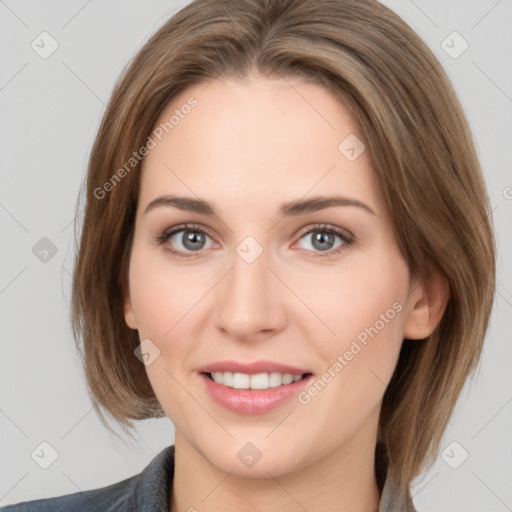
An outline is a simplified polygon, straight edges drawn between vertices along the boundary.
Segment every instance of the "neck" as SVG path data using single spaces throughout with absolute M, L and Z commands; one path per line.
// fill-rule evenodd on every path
M 380 497 L 374 469 L 375 443 L 365 443 L 357 447 L 342 446 L 307 466 L 274 478 L 270 470 L 268 478 L 248 478 L 225 472 L 216 467 L 198 451 L 177 431 L 175 445 L 175 470 L 171 496 L 171 512 L 195 512 L 205 510 L 212 512 L 221 512 L 263 510 L 267 512 L 284 512 L 302 510 L 321 510 L 327 512 L 378 512 Z

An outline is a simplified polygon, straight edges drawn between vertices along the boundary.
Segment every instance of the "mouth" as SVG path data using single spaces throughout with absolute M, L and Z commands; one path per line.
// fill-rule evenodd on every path
M 305 369 L 268 361 L 257 361 L 250 363 L 245 363 L 234 361 L 220 361 L 198 369 L 198 374 L 202 381 L 207 395 L 217 404 L 232 412 L 248 415 L 262 414 L 275 409 L 290 401 L 300 393 L 306 387 L 313 377 L 313 373 Z
M 202 372 L 206 377 L 220 385 L 234 389 L 247 390 L 266 390 L 272 388 L 276 388 L 289 385 L 300 381 L 306 379 L 312 375 L 312 373 L 298 373 L 298 374 L 274 372 L 264 372 L 253 374 L 238 372 L 229 372 L 217 371 L 215 372 Z

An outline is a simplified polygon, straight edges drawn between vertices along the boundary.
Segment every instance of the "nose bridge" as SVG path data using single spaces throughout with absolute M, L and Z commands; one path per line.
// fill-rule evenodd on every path
M 262 330 L 276 329 L 279 313 L 279 291 L 277 285 L 271 281 L 274 277 L 266 265 L 270 264 L 267 252 L 253 237 L 246 237 L 236 248 L 230 260 L 231 268 L 221 289 L 216 308 L 218 326 L 238 338 L 248 338 Z

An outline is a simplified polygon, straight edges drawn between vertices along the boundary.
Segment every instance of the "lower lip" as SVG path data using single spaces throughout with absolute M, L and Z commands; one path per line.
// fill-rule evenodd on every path
M 273 410 L 288 400 L 295 396 L 306 386 L 307 382 L 311 379 L 312 375 L 290 384 L 270 388 L 263 390 L 241 389 L 237 389 L 221 385 L 212 380 L 205 374 L 201 373 L 200 376 L 205 383 L 206 389 L 215 402 L 234 412 L 249 415 L 261 414 Z

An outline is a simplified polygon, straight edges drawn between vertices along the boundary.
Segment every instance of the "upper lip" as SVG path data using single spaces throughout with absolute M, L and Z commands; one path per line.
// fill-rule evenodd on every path
M 250 362 L 243 362 L 231 360 L 226 360 L 224 361 L 218 361 L 201 367 L 197 370 L 202 373 L 223 372 L 227 372 L 251 374 L 278 372 L 284 374 L 303 375 L 301 374 L 311 373 L 309 370 L 276 362 L 262 360 Z

